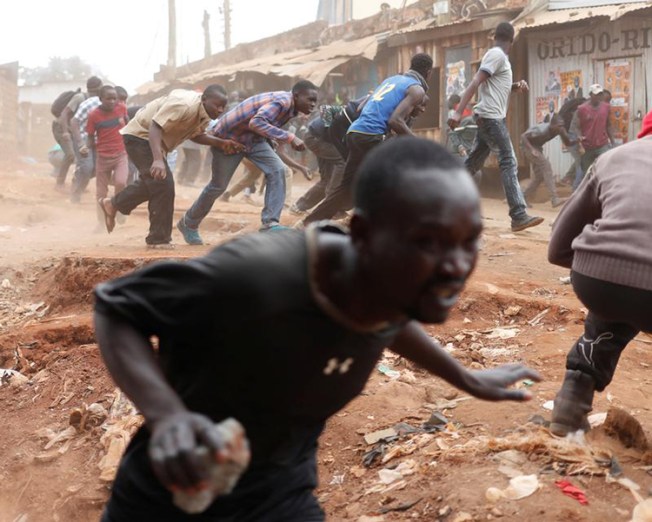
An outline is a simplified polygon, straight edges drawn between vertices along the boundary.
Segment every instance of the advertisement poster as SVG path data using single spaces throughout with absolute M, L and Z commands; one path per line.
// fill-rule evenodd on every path
M 466 69 L 464 60 L 446 64 L 446 96 L 448 97 L 454 94 L 461 94 L 464 90 L 466 86 Z
M 558 97 L 553 95 L 536 97 L 536 124 L 545 123 L 550 120 L 552 114 L 558 110 Z
M 548 74 L 545 87 L 545 96 L 560 96 L 561 92 L 561 82 L 560 78 L 559 71 L 554 71 L 550 70 Z
M 615 60 L 605 62 L 605 83 L 604 88 L 610 91 L 612 95 L 611 102 L 610 121 L 616 142 L 623 143 L 627 141 L 629 130 L 629 109 L 630 97 L 631 63 L 627 60 Z
M 582 74 L 581 70 L 575 70 L 571 71 L 567 71 L 559 73 L 561 88 L 561 104 L 562 104 L 571 99 L 580 97 L 584 97 L 582 85 Z

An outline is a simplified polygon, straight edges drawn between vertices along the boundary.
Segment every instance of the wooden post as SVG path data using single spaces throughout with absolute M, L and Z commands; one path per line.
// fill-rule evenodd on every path
M 176 17 L 175 0 L 168 0 L 169 21 L 168 42 L 168 55 L 167 66 L 172 69 L 176 68 Z
M 203 20 L 202 22 L 202 26 L 204 33 L 204 58 L 210 57 L 212 53 L 211 47 L 210 34 L 210 24 L 209 26 L 210 16 L 208 11 L 204 10 Z

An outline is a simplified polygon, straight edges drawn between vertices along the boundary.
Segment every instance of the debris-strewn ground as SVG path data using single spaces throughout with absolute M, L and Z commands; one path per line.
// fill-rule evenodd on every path
M 610 522 L 631 520 L 633 507 L 652 493 L 652 454 L 645 440 L 652 427 L 652 339 L 641 334 L 624 353 L 617 376 L 607 392 L 596 398 L 594 423 L 601 424 L 583 441 L 553 439 L 544 426 L 550 415 L 548 408 L 563 374 L 565 354 L 580 330 L 584 311 L 569 287 L 559 281 L 567 273 L 547 264 L 545 253 L 550 224 L 555 215 L 544 202 L 534 208 L 547 218 L 545 225 L 517 235 L 509 233 L 506 207 L 499 200 L 484 201 L 485 231 L 480 265 L 448 324 L 427 330 L 467 366 L 479 369 L 507 362 L 519 361 L 538 369 L 546 379 L 542 384 L 521 383 L 531 389 L 535 398 L 527 404 L 486 403 L 468 397 L 388 352 L 362 395 L 331 420 L 321 441 L 319 497 L 331 520 L 371 521 L 412 520 L 442 521 L 523 520 Z M 115 388 L 104 369 L 94 341 L 90 310 L 92 285 L 163 257 L 190 258 L 210 248 L 179 245 L 175 251 L 153 253 L 144 249 L 145 211 L 139 209 L 110 236 L 96 232 L 96 215 L 91 192 L 80 206 L 53 192 L 51 179 L 38 172 L 0 173 L 0 368 L 17 372 L 4 372 L 0 389 L 0 408 L 5 417 L 0 427 L 0 521 L 96 521 L 109 491 L 111 474 L 122 448 L 141 419 Z M 235 234 L 256 230 L 260 208 L 237 200 L 218 204 L 201 232 L 214 245 Z M 183 210 L 199 192 L 197 188 L 178 187 L 177 208 Z

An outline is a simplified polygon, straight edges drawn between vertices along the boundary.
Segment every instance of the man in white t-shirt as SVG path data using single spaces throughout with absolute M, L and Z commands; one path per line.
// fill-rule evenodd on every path
M 494 39 L 495 45 L 485 53 L 477 73 L 462 95 L 459 105 L 448 121 L 449 128 L 454 129 L 458 125 L 466 105 L 477 92 L 479 101 L 474 108 L 474 118 L 478 126 L 478 133 L 472 150 L 464 162 L 467 168 L 472 174 L 480 169 L 491 151 L 497 153 L 501 173 L 502 181 L 508 204 L 512 231 L 517 232 L 543 223 L 543 218 L 528 215 L 526 211 L 526 203 L 518 182 L 517 171 L 517 162 L 505 120 L 511 91 L 528 92 L 528 86 L 524 79 L 513 84 L 511 66 L 508 55 L 513 43 L 514 29 L 509 22 L 501 22 L 495 30 Z

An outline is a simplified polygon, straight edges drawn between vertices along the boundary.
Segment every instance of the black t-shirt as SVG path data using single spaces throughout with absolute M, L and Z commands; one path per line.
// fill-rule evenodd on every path
M 121 316 L 148 336 L 158 336 L 160 362 L 167 378 L 190 410 L 202 413 L 217 421 L 230 417 L 238 419 L 245 427 L 252 448 L 252 463 L 233 493 L 218 500 L 210 509 L 218 513 L 231 512 L 243 496 L 264 498 L 292 490 L 315 487 L 315 449 L 325 421 L 361 392 L 383 349 L 391 343 L 401 326 L 385 326 L 373 331 L 358 331 L 335 313 L 310 281 L 318 234 L 344 233 L 333 227 L 315 226 L 303 231 L 291 230 L 245 236 L 222 245 L 203 257 L 184 262 L 162 262 L 98 286 L 95 293 L 97 312 Z M 169 495 L 146 468 L 147 430 L 142 428 L 130 446 L 122 465 L 132 481 L 137 476 L 135 488 L 156 503 L 169 502 Z

